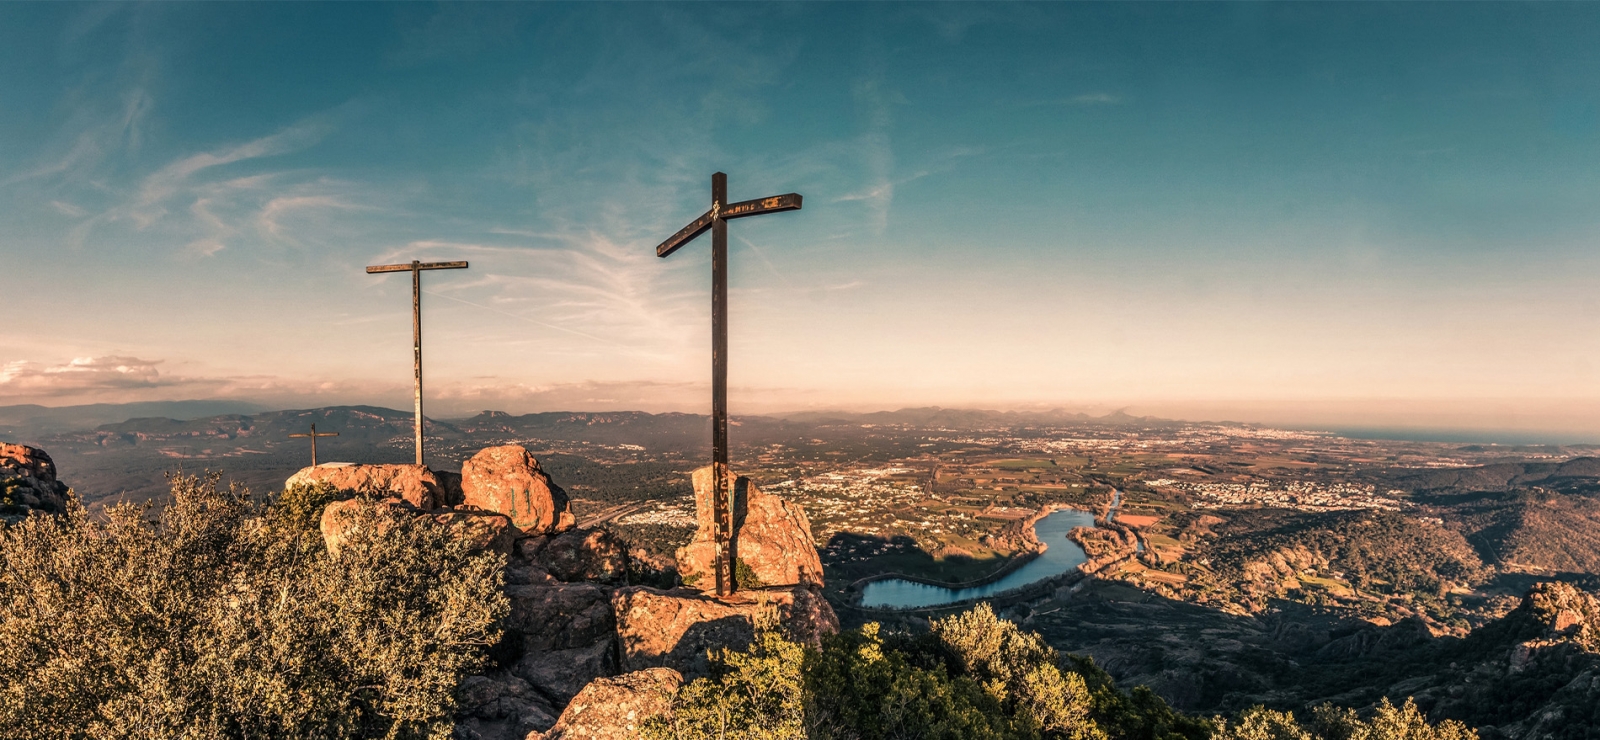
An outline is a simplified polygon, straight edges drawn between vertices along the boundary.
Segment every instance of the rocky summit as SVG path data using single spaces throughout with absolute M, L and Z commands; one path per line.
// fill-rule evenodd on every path
M 683 680 L 708 674 L 707 651 L 746 648 L 761 629 L 776 629 L 797 640 L 815 644 L 839 628 L 838 619 L 820 592 L 820 566 L 804 512 L 787 501 L 760 493 L 744 478 L 733 478 L 743 505 L 748 564 L 768 586 L 742 589 L 723 599 L 687 586 L 665 589 L 629 583 L 640 569 L 623 543 L 604 530 L 561 530 L 563 508 L 543 509 L 518 500 L 516 513 L 541 512 L 510 530 L 516 541 L 507 564 L 505 591 L 511 606 L 492 671 L 466 679 L 458 693 L 461 709 L 455 735 L 462 740 L 546 740 L 586 738 L 633 738 L 648 718 L 670 711 L 672 694 Z M 491 448 L 473 458 L 481 463 L 463 470 L 464 510 L 478 502 L 510 509 L 517 497 L 558 490 L 520 448 Z M 488 471 L 510 471 L 511 483 L 500 488 L 472 487 Z M 704 573 L 704 561 L 679 560 L 679 571 Z M 702 523 L 711 520 L 709 495 L 697 497 Z M 708 469 L 696 474 L 697 491 L 709 484 Z M 691 547 L 681 552 L 692 558 L 699 551 Z
M 0 443 L 0 520 L 11 522 L 21 521 L 35 512 L 50 513 L 64 513 L 67 499 L 68 486 L 56 479 L 55 463 L 44 450 L 20 444 Z
M 670 709 L 671 696 L 683 679 L 707 675 L 709 650 L 747 647 L 761 629 L 777 629 L 794 639 L 814 644 L 840 628 L 837 617 L 821 594 L 822 570 L 805 512 L 795 504 L 760 491 L 746 477 L 728 475 L 735 519 L 734 546 L 742 576 L 739 590 L 720 598 L 689 586 L 709 587 L 714 541 L 709 466 L 693 473 L 700 528 L 691 544 L 679 551 L 676 569 L 686 586 L 655 588 L 632 582 L 636 573 L 653 573 L 652 582 L 660 585 L 660 563 L 635 563 L 628 547 L 605 529 L 576 530 L 566 495 L 523 447 L 510 445 L 483 449 L 466 462 L 460 476 L 415 465 L 321 465 L 299 471 L 286 484 L 325 484 L 345 497 L 324 507 L 319 524 L 328 550 L 336 557 L 356 525 L 383 526 L 394 518 L 355 516 L 364 507 L 379 507 L 447 528 L 475 548 L 507 554 L 504 592 L 511 604 L 490 671 L 465 679 L 457 690 L 460 710 L 455 735 L 462 740 L 503 740 L 634 737 L 645 720 Z

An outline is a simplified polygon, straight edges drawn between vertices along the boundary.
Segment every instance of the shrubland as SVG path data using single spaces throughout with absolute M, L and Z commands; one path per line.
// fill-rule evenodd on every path
M 274 506 L 255 501 L 242 489 L 218 487 L 218 476 L 172 476 L 170 502 L 155 516 L 148 507 L 122 503 L 108 508 L 103 520 L 92 519 L 74 497 L 62 516 L 35 516 L 0 531 L 0 667 L 0 723 L 9 738 L 444 738 L 452 730 L 453 694 L 461 677 L 481 665 L 508 605 L 501 592 L 502 556 L 472 551 L 445 531 L 364 507 L 337 559 L 328 555 L 309 515 L 326 492 L 297 490 Z

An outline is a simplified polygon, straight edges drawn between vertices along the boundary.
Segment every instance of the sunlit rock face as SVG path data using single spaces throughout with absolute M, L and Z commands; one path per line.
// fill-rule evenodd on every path
M 616 622 L 621 670 L 638 670 L 650 667 L 668 667 L 688 675 L 704 675 L 707 671 L 706 653 L 717 648 L 745 649 L 760 628 L 778 628 L 795 640 L 817 645 L 824 635 L 838 632 L 838 619 L 824 598 L 810 587 L 797 587 L 739 591 L 729 597 L 715 598 L 685 588 L 666 591 L 645 587 L 618 588 L 610 597 Z
M 286 486 L 319 484 L 326 484 L 342 492 L 377 498 L 397 498 L 418 509 L 426 510 L 440 507 L 444 504 L 447 492 L 445 481 L 435 472 L 423 465 L 407 464 L 388 464 L 380 465 L 331 463 L 302 469 L 286 481 Z
M 565 492 L 551 480 L 525 448 L 513 444 L 483 449 L 464 464 L 461 475 L 462 506 L 495 512 L 506 516 L 521 533 L 528 535 L 555 533 L 572 529 L 575 523 Z
M 14 522 L 19 521 L 36 512 L 47 513 L 61 513 L 65 511 L 68 487 L 56 479 L 56 469 L 52 459 L 44 450 L 20 444 L 0 443 L 0 521 Z
M 808 519 L 800 506 L 779 497 L 763 493 L 748 478 L 724 471 L 734 521 L 732 549 L 741 579 L 755 579 L 753 585 L 768 586 L 823 585 L 823 569 L 813 541 Z M 703 590 L 712 590 L 715 586 L 716 527 L 713 503 L 713 475 L 711 465 L 693 472 L 698 527 L 693 540 L 677 552 L 679 571 L 685 582 Z
M 667 715 L 671 710 L 673 696 L 684 680 L 679 673 L 668 668 L 652 668 L 594 680 L 574 697 L 553 727 L 545 734 L 529 734 L 526 740 L 629 740 L 640 736 L 645 722 L 651 718 Z

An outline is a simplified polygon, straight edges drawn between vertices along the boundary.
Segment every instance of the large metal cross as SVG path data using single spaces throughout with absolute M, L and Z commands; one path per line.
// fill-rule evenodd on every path
M 422 343 L 420 311 L 420 272 L 427 270 L 454 269 L 466 269 L 469 262 L 461 261 L 425 263 L 413 260 L 409 263 L 374 266 L 365 267 L 368 274 L 411 271 L 413 280 L 414 374 L 415 378 L 414 395 L 415 419 L 415 461 L 417 465 L 423 465 L 424 443 L 423 423 L 422 366 Z
M 292 438 L 305 438 L 309 437 L 311 442 L 311 466 L 315 468 L 318 464 L 317 459 L 317 448 L 316 439 L 324 437 L 337 437 L 340 433 L 318 433 L 316 430 L 316 425 L 312 422 L 309 433 L 293 433 L 288 436 Z
M 657 247 L 658 257 L 665 258 L 709 229 L 712 233 L 712 372 L 713 512 L 716 525 L 716 587 L 718 595 L 729 595 L 735 587 L 730 551 L 733 524 L 726 479 L 728 464 L 727 386 L 727 222 L 732 219 L 800 209 L 803 196 L 793 193 L 729 204 L 727 200 L 727 175 L 718 172 L 713 174 L 711 186 L 712 204 L 709 210 Z

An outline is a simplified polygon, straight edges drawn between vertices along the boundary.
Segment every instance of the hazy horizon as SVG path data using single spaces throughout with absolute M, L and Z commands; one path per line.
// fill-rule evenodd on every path
M 798 191 L 805 210 L 731 224 L 731 404 L 734 414 L 812 409 L 1053 408 L 1321 428 L 1454 430 L 1600 440 L 1600 50 L 1600 7 L 1579 4 L 732 5 L 394 5 L 8 4 L 0 14 L 0 248 L 14 299 L 0 341 L 0 405 L 118 403 L 182 397 L 246 400 L 276 406 L 410 405 L 410 318 L 406 275 L 366 276 L 363 265 L 419 259 L 469 259 L 471 269 L 427 275 L 424 318 L 430 416 L 462 416 L 481 409 L 703 411 L 709 396 L 708 244 L 659 261 L 652 247 L 707 208 L 709 174 L 727 171 L 734 200 Z

